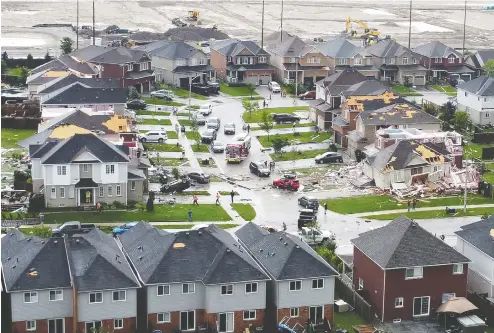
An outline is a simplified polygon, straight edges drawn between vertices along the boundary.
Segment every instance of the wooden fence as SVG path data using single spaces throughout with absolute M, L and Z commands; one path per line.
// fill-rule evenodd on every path
M 355 309 L 354 311 L 360 315 L 366 322 L 371 322 L 374 318 L 372 312 L 371 305 L 361 296 L 355 291 L 338 278 L 335 278 L 335 290 L 339 297 L 349 304 Z

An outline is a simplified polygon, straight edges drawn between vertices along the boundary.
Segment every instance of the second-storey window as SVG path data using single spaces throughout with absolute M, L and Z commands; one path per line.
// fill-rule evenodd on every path
M 114 196 L 113 195 L 113 189 L 111 185 L 109 185 L 107 190 L 108 192 L 108 197 Z
M 310 57 L 307 59 L 307 63 L 312 64 L 319 64 L 320 62 L 320 58 L 318 57 Z
M 49 295 L 49 300 L 52 301 L 58 301 L 63 300 L 63 290 L 50 290 Z
M 66 168 L 68 167 L 64 166 L 57 166 L 57 175 L 66 175 Z
M 324 287 L 324 279 L 320 278 L 322 279 L 313 279 L 312 282 L 312 289 L 323 289 Z
M 245 288 L 245 292 L 248 293 L 256 293 L 258 290 L 258 283 L 256 282 L 252 282 L 254 283 L 246 283 Z
M 463 264 L 456 264 L 454 265 L 453 266 L 453 274 L 463 274 Z
M 102 292 L 95 292 L 93 293 L 89 293 L 89 302 L 90 304 L 95 303 L 102 303 L 103 301 L 103 296 Z
M 448 63 L 451 64 L 455 63 L 455 59 L 457 59 L 453 56 L 449 57 L 448 58 Z
M 37 303 L 38 301 L 38 293 L 36 292 L 27 292 L 25 293 L 24 294 L 24 303 Z
M 195 284 L 193 283 L 185 283 L 183 284 L 182 285 L 182 293 L 185 294 L 195 293 Z
M 395 298 L 395 308 L 399 308 L 403 307 L 403 297 L 397 297 L 399 298 Z
M 402 60 L 402 64 L 404 65 L 408 65 L 408 58 L 407 57 L 403 57 Z
M 354 61 L 354 65 L 362 65 L 362 58 L 355 58 Z
M 289 63 L 295 63 L 296 62 L 296 58 L 294 57 L 290 57 L 289 59 Z
M 221 286 L 221 295 L 232 295 L 233 293 L 233 285 L 225 285 Z
M 395 64 L 395 58 L 390 58 L 389 61 L 390 64 Z
M 246 320 L 255 320 L 256 318 L 256 310 L 247 310 L 243 312 L 243 319 Z
M 168 285 L 158 285 L 157 288 L 157 295 L 160 296 L 166 295 L 170 295 L 170 286 Z
M 114 174 L 115 172 L 115 165 L 111 164 L 113 165 L 106 165 L 106 174 Z
M 104 195 L 104 188 L 103 186 L 99 186 L 99 197 L 103 197 Z
M 140 63 L 140 69 L 141 71 L 148 70 L 149 68 L 149 63 L 147 62 L 144 62 Z
M 232 57 L 230 56 L 227 57 L 227 62 L 230 63 L 232 62 Z
M 83 172 L 88 172 L 89 166 L 88 164 L 83 164 Z
M 441 63 L 442 62 L 442 58 L 434 58 L 434 63 Z
M 127 71 L 133 71 L 133 64 L 127 64 Z
M 348 63 L 348 59 L 346 58 L 337 58 L 337 65 L 347 65 Z
M 113 301 L 125 301 L 126 299 L 126 291 L 124 290 L 119 290 L 117 291 L 113 291 Z
M 121 185 L 117 185 L 116 188 L 116 194 L 117 196 L 121 196 L 122 195 L 121 192 Z
M 267 61 L 267 57 L 263 56 L 262 56 L 258 57 L 259 64 L 260 63 L 266 63 Z
M 423 277 L 423 268 L 421 267 L 415 267 L 411 268 L 407 268 L 406 271 L 406 279 L 418 279 Z
M 200 58 L 199 61 L 199 65 L 207 65 L 207 59 L 205 58 Z
M 289 284 L 289 290 L 292 291 L 300 291 L 302 288 L 302 282 L 299 280 L 295 280 L 297 281 L 290 281 Z

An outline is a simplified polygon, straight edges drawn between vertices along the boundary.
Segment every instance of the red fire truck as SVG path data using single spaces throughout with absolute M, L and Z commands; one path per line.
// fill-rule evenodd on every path
M 245 135 L 236 136 L 233 143 L 227 144 L 225 151 L 225 156 L 227 163 L 239 163 L 245 159 L 246 159 L 249 153 L 251 146 L 251 137 L 247 134 Z

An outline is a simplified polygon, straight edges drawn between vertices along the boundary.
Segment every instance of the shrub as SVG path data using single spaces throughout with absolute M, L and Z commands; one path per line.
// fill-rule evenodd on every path
M 52 236 L 52 232 L 51 228 L 47 227 L 35 227 L 37 228 L 32 228 L 30 233 L 34 236 L 45 238 L 48 238 Z
M 154 211 L 154 203 L 155 193 L 151 191 L 150 190 L 146 206 L 147 211 L 152 212 L 150 211 Z
M 125 209 L 125 205 L 122 203 L 118 201 L 114 201 L 113 204 L 113 206 L 117 209 Z
M 177 169 L 176 167 L 172 169 L 172 174 L 174 177 L 174 178 L 178 180 L 180 176 L 180 174 L 178 168 Z
M 145 206 L 142 202 L 138 202 L 137 204 L 136 202 L 136 208 L 140 211 L 144 211 L 145 207 Z
M 337 152 L 337 148 L 336 144 L 332 143 L 329 145 L 329 151 L 333 152 Z

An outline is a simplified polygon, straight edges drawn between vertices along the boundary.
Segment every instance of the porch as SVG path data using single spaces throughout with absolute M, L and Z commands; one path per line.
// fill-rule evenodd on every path
M 227 82 L 232 83 L 251 83 L 257 85 L 267 85 L 272 79 L 274 71 L 268 64 L 256 64 L 254 65 L 246 66 L 242 66 L 232 65 L 228 66 L 226 70 L 226 78 Z
M 96 191 L 98 188 L 98 184 L 94 182 L 91 178 L 81 178 L 78 183 L 75 184 L 75 191 L 77 207 L 91 207 L 96 205 Z
M 150 71 L 143 71 L 141 72 L 131 72 L 126 75 L 123 79 L 123 87 L 127 87 L 134 86 L 137 90 L 137 91 L 141 93 L 146 92 L 150 92 L 152 89 L 154 84 L 155 78 L 154 72 Z

